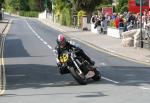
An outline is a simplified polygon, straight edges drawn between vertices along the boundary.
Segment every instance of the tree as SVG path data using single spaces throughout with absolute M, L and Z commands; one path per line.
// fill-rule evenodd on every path
M 84 10 L 88 12 L 92 12 L 94 10 L 95 6 L 99 5 L 102 1 L 103 0 L 72 0 L 73 8 L 75 11 Z
M 20 0 L 5 0 L 5 7 L 12 10 L 20 10 Z
M 20 10 L 22 10 L 29 11 L 30 9 L 28 4 L 28 0 L 20 0 Z
M 117 0 L 117 4 L 116 9 L 117 12 L 125 12 L 123 11 L 127 9 L 128 10 L 127 8 L 128 6 L 128 0 Z M 124 8 L 125 8 L 125 9 L 124 10 Z
M 0 10 L 2 7 L 2 3 L 3 5 L 4 0 L 0 0 Z
M 29 6 L 31 11 L 38 11 L 39 10 L 38 7 L 37 0 L 29 0 L 28 3 Z
M 3 4 L 4 2 L 4 0 L 0 0 L 0 4 Z

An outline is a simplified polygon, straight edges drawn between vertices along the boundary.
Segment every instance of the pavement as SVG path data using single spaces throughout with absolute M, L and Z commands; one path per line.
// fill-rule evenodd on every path
M 5 71 L 4 72 L 3 63 L 3 54 L 2 56 L 3 52 L 2 54 L 3 50 L 2 47 L 3 49 L 3 42 L 2 44 L 3 40 L 2 37 L 3 39 L 3 34 L 8 24 L 8 20 L 1 20 L 0 23 L 0 95 L 1 95 L 4 89 L 5 82 L 4 79 L 4 75 L 3 75 Z
M 122 41 L 122 39 L 118 39 L 107 35 L 101 34 L 97 34 L 93 33 L 90 31 L 83 31 L 79 29 L 71 27 L 63 26 L 59 24 L 54 22 L 50 19 L 37 19 L 41 22 L 53 28 L 62 32 L 67 36 L 71 38 L 75 39 L 88 45 L 96 49 L 97 50 L 113 55 L 121 58 L 129 60 L 140 63 L 148 65 L 150 65 L 150 50 L 142 48 L 127 47 L 123 47 L 121 43 Z

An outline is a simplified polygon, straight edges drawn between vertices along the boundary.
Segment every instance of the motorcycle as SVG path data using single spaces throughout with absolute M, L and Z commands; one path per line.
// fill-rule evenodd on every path
M 69 71 L 66 73 L 70 73 L 73 77 L 79 84 L 83 85 L 87 84 L 87 80 L 90 79 L 94 79 L 92 80 L 97 81 L 101 79 L 101 74 L 97 69 L 96 67 L 90 65 L 90 63 L 83 58 L 81 57 L 76 56 L 76 52 L 77 52 L 76 50 L 72 50 L 68 51 L 66 50 L 61 54 L 59 59 L 65 70 L 66 68 L 66 71 Z

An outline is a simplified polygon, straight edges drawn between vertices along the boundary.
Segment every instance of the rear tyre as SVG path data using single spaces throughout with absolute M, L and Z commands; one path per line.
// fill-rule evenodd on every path
M 73 68 L 72 66 L 70 69 L 69 69 L 71 74 L 74 78 L 79 84 L 83 85 L 87 84 L 87 81 L 83 73 L 81 74 L 80 75 L 78 70 Z

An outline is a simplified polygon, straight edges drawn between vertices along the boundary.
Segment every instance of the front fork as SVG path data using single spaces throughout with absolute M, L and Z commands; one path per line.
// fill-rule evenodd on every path
M 72 56 L 71 57 L 71 58 L 74 64 L 79 72 L 79 76 L 80 74 L 81 76 L 82 72 L 80 68 Z

